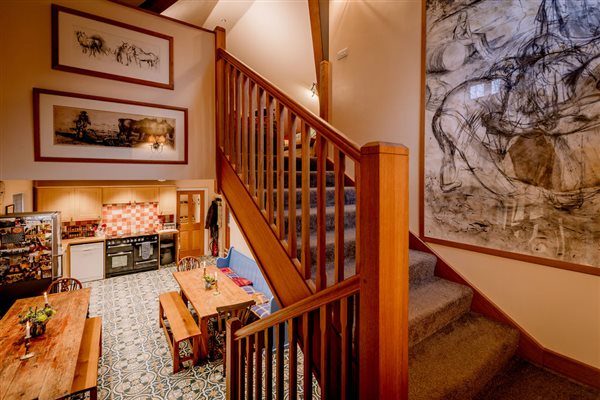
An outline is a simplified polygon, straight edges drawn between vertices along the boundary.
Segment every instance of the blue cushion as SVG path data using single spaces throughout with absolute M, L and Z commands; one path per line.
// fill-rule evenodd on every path
M 273 312 L 281 308 L 274 299 L 271 291 L 260 269 L 255 261 L 235 249 L 231 247 L 226 258 L 217 258 L 216 264 L 218 268 L 230 268 L 238 275 L 249 280 L 254 284 L 251 286 L 241 286 L 249 294 L 256 292 L 262 292 L 270 302 L 255 306 L 259 312 L 255 313 L 260 317 L 268 315 Z
M 241 286 L 241 287 L 247 294 L 251 295 L 256 292 L 256 291 L 253 286 L 249 285 L 245 286 Z
M 271 314 L 270 313 L 269 303 L 265 303 L 260 305 L 255 305 L 251 307 L 252 311 L 260 318 L 263 318 Z

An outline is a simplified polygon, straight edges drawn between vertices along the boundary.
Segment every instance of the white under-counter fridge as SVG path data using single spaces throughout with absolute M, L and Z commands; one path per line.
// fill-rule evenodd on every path
M 70 244 L 70 276 L 83 282 L 87 282 L 102 279 L 104 278 L 104 242 L 100 242 L 77 244 Z

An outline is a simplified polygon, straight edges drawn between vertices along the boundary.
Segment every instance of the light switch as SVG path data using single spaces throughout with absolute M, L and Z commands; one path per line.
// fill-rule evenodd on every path
M 349 50 L 347 47 L 342 49 L 337 52 L 336 59 L 339 60 L 346 58 L 348 55 Z

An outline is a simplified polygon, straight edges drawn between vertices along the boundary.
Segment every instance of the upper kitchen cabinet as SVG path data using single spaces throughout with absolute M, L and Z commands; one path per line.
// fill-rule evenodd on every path
M 102 190 L 102 204 L 119 204 L 142 203 L 146 203 L 157 202 L 159 198 L 157 187 L 104 187 Z
M 130 203 L 132 198 L 131 188 L 119 187 L 102 187 L 102 204 L 121 204 Z
M 137 203 L 148 203 L 155 202 L 159 201 L 158 188 L 156 187 L 133 187 L 132 190 L 132 202 Z
M 101 188 L 76 188 L 46 187 L 37 189 L 37 211 L 61 211 L 61 219 L 63 222 L 76 221 L 97 220 L 101 218 L 102 211 L 101 192 Z
M 159 188 L 159 211 L 160 215 L 175 215 L 177 206 L 176 189 L 175 187 L 169 187 L 165 186 Z
M 93 220 L 100 219 L 102 214 L 102 188 L 74 188 L 74 215 L 76 220 Z
M 37 211 L 61 211 L 61 222 L 74 221 L 74 192 L 73 188 L 37 188 Z

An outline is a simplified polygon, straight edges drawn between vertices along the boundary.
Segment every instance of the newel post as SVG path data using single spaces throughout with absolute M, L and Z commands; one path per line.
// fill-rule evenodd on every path
M 218 156 L 219 150 L 224 146 L 225 124 L 225 63 L 218 53 L 219 48 L 220 49 L 226 50 L 226 33 L 224 28 L 220 27 L 215 27 L 215 52 L 216 68 L 215 75 L 216 89 L 215 93 L 216 97 L 216 118 L 215 157 L 217 178 L 216 180 L 215 191 L 219 194 L 221 191 L 221 168 L 219 164 L 220 157 Z
M 226 400 L 235 400 L 241 398 L 239 391 L 239 384 L 238 379 L 240 375 L 239 372 L 240 368 L 239 351 L 236 341 L 234 339 L 235 333 L 243 326 L 238 318 L 233 318 L 226 321 L 226 364 L 225 368 L 226 384 Z
M 398 144 L 374 142 L 361 147 L 361 156 L 359 186 L 360 194 L 360 259 L 359 263 L 360 281 L 360 338 L 359 349 L 360 399 L 408 399 L 408 185 L 408 149 Z

